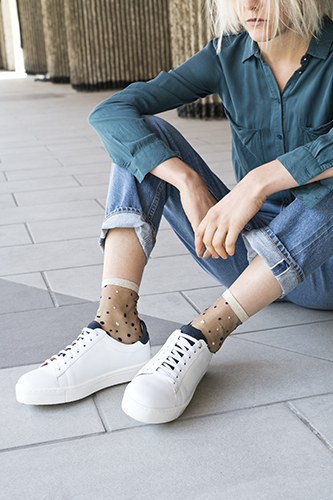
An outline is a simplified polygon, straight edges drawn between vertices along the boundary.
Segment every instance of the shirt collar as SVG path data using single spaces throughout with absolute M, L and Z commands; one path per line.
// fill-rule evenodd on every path
M 320 58 L 325 60 L 327 58 L 332 46 L 333 42 L 333 22 L 329 18 L 325 18 L 323 26 L 322 31 L 319 38 L 313 36 L 308 49 L 307 54 L 308 54 L 314 57 Z M 261 58 L 259 48 L 256 42 L 252 41 L 250 37 L 247 35 L 242 60 L 243 63 L 252 57 Z
M 332 46 L 333 40 L 333 22 L 329 18 L 325 18 L 321 34 L 319 38 L 313 36 L 308 49 L 307 54 L 325 60 L 328 56 Z

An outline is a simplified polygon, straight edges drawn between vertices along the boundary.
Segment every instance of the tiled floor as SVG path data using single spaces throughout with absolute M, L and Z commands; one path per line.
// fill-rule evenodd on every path
M 86 121 L 89 111 L 110 93 L 77 93 L 68 85 L 54 85 L 33 79 L 4 79 L 0 71 L 0 307 L 1 329 L 0 381 L 1 393 L 0 422 L 0 499 L 11 500 L 141 499 L 314 500 L 331 500 L 333 496 L 333 312 L 311 311 L 288 304 L 274 304 L 252 318 L 237 330 L 214 359 L 191 404 L 178 421 L 160 426 L 141 425 L 123 414 L 120 407 L 124 386 L 111 388 L 77 403 L 52 407 L 30 407 L 16 403 L 14 389 L 18 377 L 71 342 L 95 314 L 101 279 L 102 255 L 97 244 L 106 193 L 110 162 L 98 138 Z M 175 326 L 187 322 L 216 299 L 223 288 L 197 267 L 164 221 L 156 247 L 144 275 L 139 308 L 148 325 L 155 351 Z M 230 187 L 235 183 L 231 167 L 230 136 L 227 122 L 182 120 L 172 111 L 164 116 L 178 127 Z

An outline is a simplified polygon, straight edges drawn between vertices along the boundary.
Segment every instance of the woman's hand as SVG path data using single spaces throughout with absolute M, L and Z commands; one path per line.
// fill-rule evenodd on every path
M 208 258 L 210 255 L 214 258 L 221 257 L 225 259 L 234 254 L 236 241 L 241 231 L 249 220 L 256 214 L 266 200 L 266 196 L 252 180 L 252 176 L 248 174 L 222 199 L 213 207 L 209 210 L 207 214 L 203 219 L 195 232 L 195 244 L 198 257 Z

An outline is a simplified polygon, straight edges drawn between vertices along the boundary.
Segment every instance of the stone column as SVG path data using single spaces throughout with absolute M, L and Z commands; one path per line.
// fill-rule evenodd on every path
M 16 0 L 0 0 L 0 42 L 2 61 L 2 68 L 8 70 L 15 70 L 18 60 L 19 42 L 20 38 L 17 9 Z
M 47 73 L 47 66 L 42 15 L 41 0 L 18 0 L 18 8 L 21 31 L 21 35 L 24 61 L 25 69 L 28 74 L 43 74 Z
M 145 81 L 154 77 L 162 70 L 169 70 L 171 66 L 171 55 L 169 29 L 168 0 L 64 0 L 70 67 L 70 80 L 73 87 L 79 90 L 94 90 L 106 88 L 121 88 L 132 82 L 139 80 Z
M 2 11 L 2 5 L 0 1 L 0 69 L 7 69 L 7 59 L 6 48 L 4 30 L 3 20 Z
M 180 65 L 206 45 L 213 36 L 210 26 L 210 22 L 209 15 L 205 7 L 205 0 L 169 0 L 171 35 L 172 57 L 172 65 L 174 68 Z M 200 99 L 192 104 L 182 106 L 178 110 L 179 116 L 185 117 L 208 118 L 217 118 L 224 117 L 223 107 L 221 101 L 217 96 L 213 95 L 204 99 Z
M 68 53 L 67 38 L 65 22 L 65 17 L 64 0 L 41 0 L 41 4 L 43 17 L 43 22 L 45 43 L 47 67 L 50 78 L 53 83 L 69 83 L 70 79 L 70 73 Z

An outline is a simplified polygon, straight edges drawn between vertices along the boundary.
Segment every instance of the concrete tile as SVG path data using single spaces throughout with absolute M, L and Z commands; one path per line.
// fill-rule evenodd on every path
M 146 314 L 155 316 L 155 317 L 167 320 L 171 320 L 178 323 L 178 326 L 189 323 L 197 314 L 196 310 L 185 299 L 180 292 L 165 293 L 148 295 L 141 296 L 138 305 L 138 310 L 140 314 Z
M 71 176 L 64 176 L 60 177 L 55 177 L 43 179 L 39 179 L 27 180 L 12 182 L 0 183 L 0 193 L 13 193 L 28 192 L 36 198 L 40 197 L 39 196 L 38 191 L 43 191 L 46 195 L 48 190 L 50 190 L 74 187 L 78 186 L 78 182 Z
M 102 144 L 97 145 L 86 143 L 90 145 L 85 148 L 62 148 L 52 152 L 52 155 L 58 157 L 59 155 L 62 159 L 75 157 L 79 158 L 87 156 L 94 158 L 102 153 L 105 159 L 110 159 L 104 148 Z
M 4 314 L 12 312 L 17 313 L 21 311 L 27 311 L 39 309 L 53 308 L 53 303 L 48 292 L 40 289 L 0 279 L 0 314 Z
M 13 224 L 15 225 L 0 226 L 0 247 L 5 247 L 32 243 L 30 236 L 25 225 L 23 224 Z
M 80 187 L 82 186 L 74 187 L 65 187 L 61 189 L 51 189 L 38 191 L 38 194 L 32 191 L 22 192 L 14 192 L 17 193 L 15 197 L 19 206 L 31 206 L 35 205 L 65 203 L 77 201 L 86 202 L 100 198 L 100 197 L 105 200 L 107 193 L 108 185 L 96 185 L 98 186 Z
M 233 336 L 228 338 L 218 354 L 214 355 L 207 373 L 200 384 L 192 401 L 182 418 L 188 418 L 245 408 L 251 408 L 261 405 L 269 405 L 273 403 L 328 393 L 332 392 L 333 363 L 328 361 L 260 344 L 256 344 Z M 276 330 L 277 335 L 282 331 Z
M 264 332 L 249 333 L 241 337 L 249 341 L 263 344 L 299 353 L 318 358 L 333 361 L 333 343 L 332 339 L 333 327 L 333 321 L 314 322 L 310 324 L 296 325 L 277 330 L 275 329 Z
M 270 305 L 252 317 L 237 329 L 237 333 L 241 333 L 254 332 L 263 330 L 265 331 L 272 328 L 317 323 L 333 320 L 333 311 L 313 310 L 305 308 L 286 302 L 277 302 Z
M 90 164 L 95 161 L 96 163 L 100 162 L 104 162 L 109 159 L 111 166 L 111 160 L 105 150 L 101 148 L 100 149 L 96 148 L 96 152 L 88 154 L 89 153 L 82 152 L 79 154 L 69 156 L 64 154 L 63 152 L 59 152 L 57 156 L 58 160 L 60 161 L 62 165 L 66 166 Z
M 67 241 L 60 241 L 48 243 L 42 243 L 31 245 L 23 245 L 11 248 L 9 252 L 8 248 L 0 248 L 0 276 L 50 270 L 83 266 L 101 264 L 103 261 L 103 256 L 96 242 L 96 238 L 86 238 L 82 240 L 71 240 L 70 246 Z
M 163 293 L 182 290 L 187 290 L 213 286 L 217 282 L 201 269 L 196 263 L 190 255 L 180 255 L 176 257 L 171 256 L 151 259 L 145 270 L 141 288 L 141 296 L 156 293 Z
M 40 363 L 57 353 L 75 340 L 81 332 L 82 328 L 88 325 L 95 316 L 97 308 L 97 303 L 85 302 L 87 303 L 46 309 L 39 309 L 22 312 L 5 314 L 1 314 L 1 338 L 2 344 L 0 362 L 0 368 L 5 368 Z
M 48 153 L 47 148 L 43 145 L 29 145 L 23 146 L 21 143 L 19 148 L 13 144 L 10 148 L 9 146 L 1 148 L 0 158 L 7 159 L 10 157 L 25 156 L 28 154 L 36 154 L 36 156 L 43 154 Z
M 204 420 L 200 419 L 161 426 L 148 426 L 58 443 L 3 453 L 0 457 L 0 464 L 7 480 L 2 489 L 3 498 L 21 498 L 24 493 L 26 500 L 41 498 L 73 499 L 88 500 L 92 496 L 98 500 L 105 499 L 112 490 L 112 498 L 123 499 L 135 498 L 139 499 L 154 498 L 162 500 L 178 497 L 188 500 L 195 498 L 217 500 L 222 496 L 234 500 L 281 500 L 311 500 L 318 498 L 328 500 L 332 495 L 332 455 L 321 443 L 282 406 L 276 406 L 220 416 L 216 415 Z M 183 481 L 179 480 L 181 470 Z
M 99 301 L 102 278 L 102 262 L 98 265 L 91 265 L 79 267 L 74 267 L 66 269 L 61 269 L 54 271 L 48 271 L 45 273 L 51 287 L 54 292 L 73 296 L 92 301 Z
M 109 163 L 109 167 L 106 172 L 98 173 L 97 171 L 93 173 L 89 173 L 85 174 L 75 175 L 75 179 L 79 182 L 80 185 L 85 186 L 92 186 L 101 184 L 104 185 L 108 185 L 110 176 L 110 172 L 109 172 L 111 163 L 110 165 Z
M 173 231 L 172 229 L 165 229 L 159 231 L 157 235 L 157 239 L 156 244 L 152 252 L 151 257 L 152 259 L 161 257 L 181 255 L 188 255 L 188 251 Z
M 87 398 L 78 402 L 62 405 L 40 407 L 20 404 L 15 399 L 15 385 L 19 377 L 37 366 L 13 368 L 0 371 L 0 380 L 2 399 L 2 404 L 0 410 L 0 446 L 1 450 L 51 441 L 105 432 L 92 398 Z
M 192 290 L 188 290 L 185 292 L 183 292 L 184 296 L 190 301 L 191 301 L 196 309 L 201 312 L 205 309 L 212 305 L 225 290 L 227 288 L 220 285 L 216 283 L 216 286 L 203 288 Z
M 44 290 L 47 290 L 47 288 L 44 280 L 41 274 L 42 273 L 37 272 L 36 273 L 32 273 L 22 274 L 7 276 L 6 277 L 1 279 L 11 282 L 16 283 L 33 287 Z
M 104 211 L 98 202 L 92 199 L 77 201 L 59 202 L 47 204 L 38 204 L 38 200 L 35 195 L 35 204 L 31 204 L 31 206 L 16 206 L 3 208 L 1 212 L 4 222 L 7 221 L 11 224 L 26 222 L 44 221 L 61 219 L 69 217 L 72 218 L 77 217 L 90 216 L 99 214 L 104 215 Z
M 0 194 L 0 208 L 1 210 L 7 208 L 16 206 L 14 199 L 11 193 L 7 193 L 3 194 Z
M 8 182 L 7 181 L 7 180 L 3 172 L 0 172 L 0 183 Z
M 67 175 L 76 176 L 94 171 L 96 173 L 105 172 L 110 173 L 110 162 L 100 162 L 96 164 L 79 165 L 70 167 L 65 167 L 60 165 L 60 162 L 57 166 L 31 169 L 15 170 L 7 171 L 6 175 L 9 181 L 13 181 L 29 179 L 47 178 Z
M 329 394 L 325 395 L 320 395 L 291 402 L 293 406 L 301 414 L 300 417 L 304 419 L 307 423 L 320 433 L 323 438 L 331 447 L 333 450 L 333 430 L 332 426 L 333 416 L 333 394 Z
M 21 149 L 19 149 L 14 152 L 9 153 L 0 155 L 0 160 L 4 165 L 19 162 L 22 160 L 26 162 L 29 161 L 33 161 L 37 159 L 40 160 L 44 160 L 46 163 L 48 159 L 52 159 L 52 155 L 45 149 L 47 148 L 42 147 L 44 151 L 40 152 L 25 152 Z
M 103 215 L 96 215 L 92 216 L 78 217 L 51 221 L 33 222 L 28 225 L 35 242 L 38 243 L 63 240 L 67 241 L 73 239 L 89 238 L 94 237 L 98 241 L 101 226 L 103 219 Z
M 56 139 L 48 138 L 47 141 L 47 149 L 50 151 L 55 153 L 59 151 L 76 150 L 81 150 L 88 149 L 97 144 L 101 146 L 101 140 L 95 141 L 91 138 L 86 136 L 81 136 L 83 137 L 78 137 L 73 140 L 73 138 L 54 138 Z
M 13 158 L 11 162 L 9 158 L 4 162 L 0 163 L 0 170 L 7 173 L 11 171 L 28 169 L 61 167 L 61 163 L 55 158 L 50 157 L 42 159 L 38 157 L 31 159 L 26 158 L 14 159 Z

